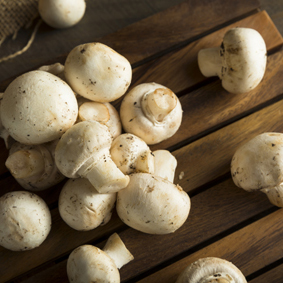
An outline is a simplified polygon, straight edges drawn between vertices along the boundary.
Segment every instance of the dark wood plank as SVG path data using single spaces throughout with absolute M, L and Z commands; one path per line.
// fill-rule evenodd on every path
M 272 283 L 277 283 L 282 281 L 283 275 L 283 264 L 279 265 L 274 268 L 253 279 L 248 281 L 250 283 L 267 283 L 265 282 Z
M 190 255 L 147 277 L 137 282 L 142 283 L 157 283 L 155 282 L 171 283 L 175 282 L 180 273 L 191 263 L 200 258 L 211 256 L 219 257 L 231 261 L 247 276 L 253 273 L 267 265 L 277 260 L 282 258 L 282 253 L 280 247 L 283 243 L 283 224 L 281 220 L 283 216 L 283 210 L 281 209 L 257 221 L 210 245 Z M 281 282 L 282 276 L 279 281 L 261 281 L 262 282 Z

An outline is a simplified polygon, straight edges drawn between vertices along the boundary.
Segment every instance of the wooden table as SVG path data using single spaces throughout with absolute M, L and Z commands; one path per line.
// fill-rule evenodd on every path
M 121 223 L 115 211 L 109 223 L 92 231 L 86 232 L 75 231 L 64 223 L 58 212 L 57 202 L 62 184 L 42 192 L 38 193 L 48 204 L 51 210 L 53 224 L 51 232 L 46 240 L 40 247 L 30 251 L 20 252 L 12 252 L 0 247 L 0 282 L 68 282 L 66 271 L 66 262 L 69 254 L 77 246 L 88 243 L 102 248 L 107 238 L 114 232 L 118 233 L 135 259 L 120 270 L 121 282 L 173 283 L 182 270 L 193 261 L 206 256 L 216 256 L 232 261 L 244 274 L 250 283 L 270 282 L 278 283 L 283 282 L 283 211 L 270 203 L 263 193 L 248 193 L 234 186 L 230 173 L 230 164 L 232 156 L 238 147 L 257 134 L 269 131 L 283 132 L 283 103 L 282 98 L 283 78 L 283 39 L 267 12 L 261 9 L 259 1 L 253 0 L 223 1 L 219 0 L 205 1 L 189 0 L 135 23 L 111 34 L 105 34 L 99 41 L 107 44 L 126 57 L 131 62 L 133 69 L 132 87 L 143 82 L 157 82 L 170 88 L 179 96 L 184 112 L 182 124 L 176 135 L 160 144 L 151 146 L 152 150 L 162 148 L 169 149 L 177 159 L 178 163 L 174 182 L 179 184 L 190 196 L 192 205 L 190 214 L 184 225 L 173 234 L 163 235 L 149 235 L 134 230 Z M 261 33 L 267 45 L 268 53 L 267 69 L 263 80 L 256 89 L 246 94 L 238 95 L 229 94 L 222 88 L 220 80 L 216 78 L 208 79 L 202 76 L 197 65 L 197 53 L 202 48 L 220 45 L 224 34 L 229 28 L 238 26 L 254 28 Z M 0 91 L 4 90 L 13 77 L 22 72 L 46 63 L 64 62 L 67 52 L 62 48 L 60 55 L 47 59 L 39 57 L 23 66 L 21 62 L 29 57 L 18 57 L 5 65 L 14 63 L 16 67 L 13 74 L 9 66 L 9 76 L 5 78 L 3 66 L 0 66 L 3 79 L 0 85 Z M 0 183 L 1 194 L 21 188 L 8 172 L 4 164 L 8 152 L 1 141 Z M 39 45 L 51 35 L 61 34 L 44 26 L 41 30 Z M 77 44 L 86 42 L 87 36 L 76 37 Z M 113 104 L 119 109 L 119 102 Z M 179 178 L 182 171 L 185 177 Z

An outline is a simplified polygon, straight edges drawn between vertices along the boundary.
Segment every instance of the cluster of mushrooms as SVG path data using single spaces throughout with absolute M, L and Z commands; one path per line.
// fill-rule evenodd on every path
M 9 151 L 6 167 L 25 190 L 7 193 L 0 198 L 0 245 L 14 251 L 28 250 L 39 246 L 47 237 L 51 228 L 51 216 L 47 204 L 34 192 L 47 189 L 67 178 L 61 191 L 58 202 L 60 215 L 67 225 L 79 231 L 88 231 L 109 222 L 115 205 L 118 215 L 125 224 L 144 233 L 155 234 L 173 233 L 183 225 L 189 215 L 191 203 L 188 194 L 178 185 L 173 184 L 177 160 L 168 150 L 151 151 L 149 147 L 173 136 L 179 128 L 182 120 L 182 108 L 179 100 L 172 90 L 157 83 L 143 83 L 128 90 L 131 83 L 132 69 L 127 59 L 106 45 L 99 43 L 87 43 L 75 47 L 68 55 L 64 65 L 58 63 L 25 73 L 13 80 L 2 95 L 0 133 Z M 225 89 L 232 93 L 244 93 L 256 87 L 263 78 L 266 65 L 266 49 L 264 41 L 256 30 L 245 28 L 235 28 L 226 32 L 221 47 L 200 50 L 198 58 L 200 70 L 204 76 L 219 76 Z M 232 175 L 236 185 L 250 191 L 258 189 L 266 193 L 274 204 L 282 206 L 281 179 L 282 173 L 281 156 L 283 142 L 282 133 L 268 133 L 259 136 L 236 152 L 231 165 Z M 84 245 L 77 248 L 70 254 L 67 265 L 68 278 L 72 282 L 107 282 L 120 282 L 119 269 L 134 258 L 115 232 L 108 240 L 103 250 L 90 245 Z M 244 276 L 232 263 L 216 258 L 205 258 L 191 264 L 178 278 L 177 283 L 193 282 L 246 282 Z M 122 98 L 119 114 L 111 102 Z

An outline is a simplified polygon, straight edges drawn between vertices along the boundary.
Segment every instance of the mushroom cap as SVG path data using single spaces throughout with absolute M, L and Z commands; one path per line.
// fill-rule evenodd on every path
M 239 187 L 247 191 L 254 191 L 276 186 L 282 182 L 283 170 L 283 133 L 266 132 L 256 136 L 237 149 L 231 161 L 231 172 L 234 183 Z
M 155 83 L 143 83 L 131 89 L 125 96 L 121 104 L 120 111 L 120 116 L 123 128 L 126 132 L 131 133 L 139 137 L 144 140 L 148 144 L 155 144 L 160 142 L 174 135 L 179 128 L 181 124 L 182 118 L 182 108 L 179 100 L 176 96 L 177 102 L 176 107 L 166 116 L 162 122 L 154 121 L 144 114 L 144 110 L 142 108 L 142 98 L 149 93 L 153 92 L 158 89 L 169 89 L 162 85 Z
M 151 151 L 147 144 L 140 138 L 132 134 L 128 133 L 124 133 L 115 138 L 112 143 L 110 150 L 110 152 L 112 159 L 120 170 L 125 174 L 129 175 L 129 174 L 137 172 L 141 172 L 141 167 L 137 166 L 140 159 L 144 159 L 150 165 L 145 167 L 149 169 L 145 173 L 153 173 L 154 169 L 154 157 L 151 153 Z
M 84 168 L 85 170 L 95 162 L 100 157 L 104 155 L 107 149 L 108 153 L 111 146 L 112 140 L 111 135 L 107 127 L 96 121 L 83 121 L 74 125 L 63 134 L 56 147 L 55 152 L 55 162 L 60 171 L 67 177 L 72 178 L 76 178 L 80 177 L 79 170 Z
M 120 275 L 118 270 L 113 260 L 103 251 L 98 248 L 91 245 L 83 245 L 73 250 L 69 257 L 67 261 L 67 271 L 68 277 L 70 282 L 76 283 L 97 282 L 103 282 L 120 283 Z
M 76 179 L 70 179 L 66 182 L 61 191 L 59 198 L 59 212 L 62 218 L 68 225 L 74 229 L 81 231 L 88 231 L 105 224 L 110 220 L 116 199 L 116 193 L 108 194 L 99 194 L 87 179 L 81 178 Z
M 190 207 L 190 199 L 187 193 L 179 186 L 174 184 L 163 178 L 146 173 L 135 173 L 130 176 L 130 182 L 126 188 L 118 192 L 116 208 L 119 216 L 124 223 L 133 228 L 142 232 L 152 234 L 165 234 L 174 232 L 183 225 L 189 215 Z
M 258 31 L 250 28 L 232 28 L 224 35 L 223 42 L 220 53 L 222 57 L 222 68 L 221 73 L 222 85 L 229 93 L 245 93 L 255 88 L 262 80 L 265 72 L 267 59 L 266 46 L 264 40 Z
M 124 57 L 106 45 L 99 43 L 87 43 L 76 46 L 68 55 L 65 64 L 65 76 L 67 81 L 74 90 L 78 94 L 93 101 L 102 102 L 110 102 L 115 100 L 122 96 L 127 90 L 131 82 L 132 76 L 132 69 L 128 60 Z
M 86 6 L 85 0 L 39 0 L 38 5 L 38 10 L 40 15 L 44 22 L 45 22 L 50 26 L 56 28 L 67 28 L 73 26 L 79 22 L 83 17 L 85 12 Z
M 188 282 L 193 283 L 197 283 L 201 282 L 205 283 L 214 282 L 222 282 L 220 278 L 226 278 L 222 281 L 226 283 L 232 282 L 230 283 L 245 283 L 247 282 L 244 276 L 240 270 L 232 263 L 226 260 L 220 258 L 212 257 L 208 257 L 206 258 L 202 258 L 190 264 L 179 276 L 176 283 L 186 283 Z
M 51 215 L 49 209 L 43 199 L 33 193 L 25 191 L 16 191 L 7 193 L 0 198 L 0 221 L 1 225 L 0 234 L 0 245 L 10 250 L 19 251 L 29 250 L 38 247 L 45 240 L 49 233 L 51 228 Z
M 15 140 L 24 144 L 39 144 L 54 140 L 58 138 L 69 128 L 75 123 L 78 112 L 78 105 L 74 93 L 68 84 L 53 74 L 43 71 L 38 70 L 26 73 L 18 77 L 12 81 L 5 91 L 1 104 L 1 118 L 3 125 L 10 134 Z

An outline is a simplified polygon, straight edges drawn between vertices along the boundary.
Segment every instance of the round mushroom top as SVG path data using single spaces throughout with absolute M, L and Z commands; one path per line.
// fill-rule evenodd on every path
M 174 135 L 180 127 L 182 119 L 182 108 L 179 100 L 175 94 L 171 90 L 164 86 L 156 83 L 143 83 L 131 89 L 124 97 L 120 109 L 120 116 L 123 128 L 126 132 L 131 133 L 141 138 L 148 144 L 156 144 Z M 155 102 L 158 100 L 158 96 L 162 98 L 158 102 L 159 105 L 149 103 L 153 100 L 149 98 L 152 94 L 155 95 Z M 158 119 L 158 113 L 161 113 L 162 119 Z M 166 97 L 170 99 L 163 100 L 162 97 Z M 163 109 L 170 109 L 168 112 Z M 152 109 L 154 110 L 154 114 L 152 113 Z
M 74 125 L 63 134 L 56 147 L 55 152 L 55 162 L 60 171 L 67 177 L 72 178 L 78 178 L 81 174 L 77 171 L 85 170 L 95 162 L 99 158 L 108 153 L 112 142 L 112 137 L 107 127 L 96 121 L 83 121 Z
M 187 193 L 179 186 L 174 184 L 163 178 L 147 173 L 134 173 L 130 175 L 130 181 L 127 187 L 118 192 L 116 206 L 118 215 L 124 223 L 133 228 L 142 232 L 152 234 L 166 234 L 174 232 L 183 225 L 189 215 L 190 207 L 190 199 Z
M 67 81 L 74 90 L 78 94 L 93 101 L 102 102 L 110 102 L 115 100 L 122 96 L 127 90 L 131 82 L 132 76 L 132 69 L 128 60 L 124 57 L 106 45 L 99 43 L 86 43 L 75 47 L 68 55 L 65 64 L 65 76 Z
M 247 283 L 246 279 L 240 270 L 232 263 L 226 260 L 220 258 L 212 257 L 208 257 L 206 258 L 202 258 L 190 264 L 179 276 L 176 283 L 185 283 L 189 282 L 192 283 L 208 283 L 212 282 L 235 283 Z
M 120 283 L 120 275 L 118 270 L 113 260 L 103 251 L 98 248 L 91 245 L 83 245 L 73 250 L 69 257 L 67 261 L 67 272 L 69 281 L 74 283 L 97 282 L 103 282 Z
M 265 42 L 260 33 L 253 29 L 249 28 L 231 28 L 224 36 L 220 51 L 220 55 L 222 59 L 222 67 L 220 77 L 222 80 L 222 84 L 225 89 L 231 93 L 245 93 L 255 88 L 259 84 L 263 77 L 266 69 L 267 54 Z
M 280 184 L 282 182 L 283 170 L 283 133 L 269 133 L 264 133 L 256 136 L 237 149 L 231 161 L 231 172 L 234 183 L 239 187 L 249 191 L 253 191 L 273 187 Z
M 0 245 L 10 250 L 19 251 L 29 250 L 38 247 L 45 240 L 49 233 L 51 228 L 51 217 L 49 209 L 44 201 L 38 196 L 32 193 L 25 191 L 16 191 L 7 193 L 0 198 L 0 221 L 1 225 L 0 234 Z
M 56 28 L 67 28 L 73 26 L 79 22 L 83 17 L 85 12 L 86 6 L 85 0 L 39 0 L 38 5 L 38 10 L 42 19 L 50 26 Z
M 74 124 L 77 118 L 78 110 L 77 100 L 72 90 L 68 84 L 53 74 L 43 71 L 36 70 L 26 73 L 18 77 L 12 81 L 5 91 L 1 104 L 1 118 L 3 125 L 12 137 L 16 140 L 24 144 L 39 144 L 54 140 L 58 138 L 69 128 Z

